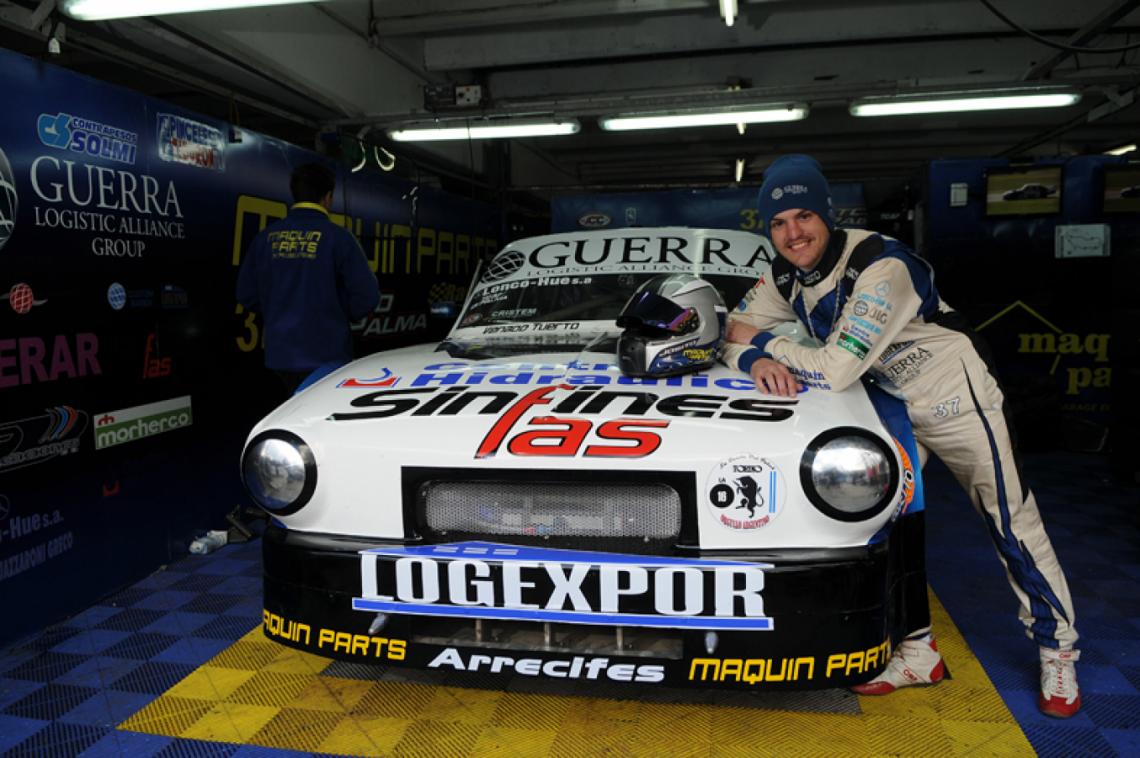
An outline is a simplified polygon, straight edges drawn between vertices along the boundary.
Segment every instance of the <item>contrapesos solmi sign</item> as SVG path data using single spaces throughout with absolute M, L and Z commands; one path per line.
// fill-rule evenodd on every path
M 181 428 L 190 426 L 192 422 L 191 395 L 105 413 L 95 414 L 95 449 L 102 449 Z

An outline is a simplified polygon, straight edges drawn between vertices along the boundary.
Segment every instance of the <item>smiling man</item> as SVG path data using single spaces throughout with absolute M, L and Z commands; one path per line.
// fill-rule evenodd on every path
M 758 201 L 760 216 L 779 257 L 729 317 L 723 361 L 750 374 L 761 392 L 790 396 L 799 392 L 801 381 L 819 389 L 839 391 L 862 378 L 904 401 L 924 460 L 928 450 L 939 456 L 966 490 L 985 522 L 1020 604 L 1020 619 L 1039 648 L 1041 689 L 1038 704 L 1043 713 L 1064 719 L 1077 713 L 1081 704 L 1074 665 L 1079 656 L 1070 593 L 1031 493 L 1021 481 L 1002 393 L 976 337 L 961 316 L 940 299 L 930 265 L 896 240 L 868 231 L 835 229 L 829 186 L 817 161 L 805 155 L 787 155 L 774 162 L 765 173 Z M 929 629 L 929 613 L 917 606 L 909 618 L 925 617 L 896 649 L 886 670 L 876 679 L 854 688 L 860 694 L 884 695 L 904 686 L 936 683 L 944 677 L 944 666 Z M 768 330 L 794 319 L 802 323 L 820 346 L 807 346 Z

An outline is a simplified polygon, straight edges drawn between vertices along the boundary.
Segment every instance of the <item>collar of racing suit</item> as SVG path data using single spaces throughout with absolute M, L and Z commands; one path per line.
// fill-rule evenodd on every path
M 831 272 L 840 259 L 846 245 L 846 234 L 844 230 L 836 229 L 831 233 L 828 245 L 820 261 L 815 268 L 808 272 L 796 269 L 794 273 L 801 286 L 812 286 L 824 280 Z

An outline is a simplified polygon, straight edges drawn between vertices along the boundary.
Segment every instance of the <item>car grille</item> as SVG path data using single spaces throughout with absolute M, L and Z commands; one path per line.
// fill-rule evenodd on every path
M 640 484 L 569 482 L 436 481 L 423 484 L 420 493 L 424 519 L 429 530 L 441 536 L 456 533 L 502 537 L 534 536 L 556 538 L 579 538 L 640 539 L 648 541 L 676 540 L 681 528 L 681 500 L 676 490 L 665 484 Z
M 698 547 L 695 475 L 691 472 L 652 470 L 582 470 L 403 467 L 401 476 L 406 540 L 429 544 L 482 541 L 601 552 L 625 552 L 646 555 L 676 555 L 678 551 Z

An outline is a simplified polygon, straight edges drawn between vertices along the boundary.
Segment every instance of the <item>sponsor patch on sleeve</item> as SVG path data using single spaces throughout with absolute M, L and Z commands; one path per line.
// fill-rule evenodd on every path
M 849 334 L 844 333 L 839 335 L 837 342 L 838 346 L 853 354 L 862 361 L 870 350 L 869 346 Z

